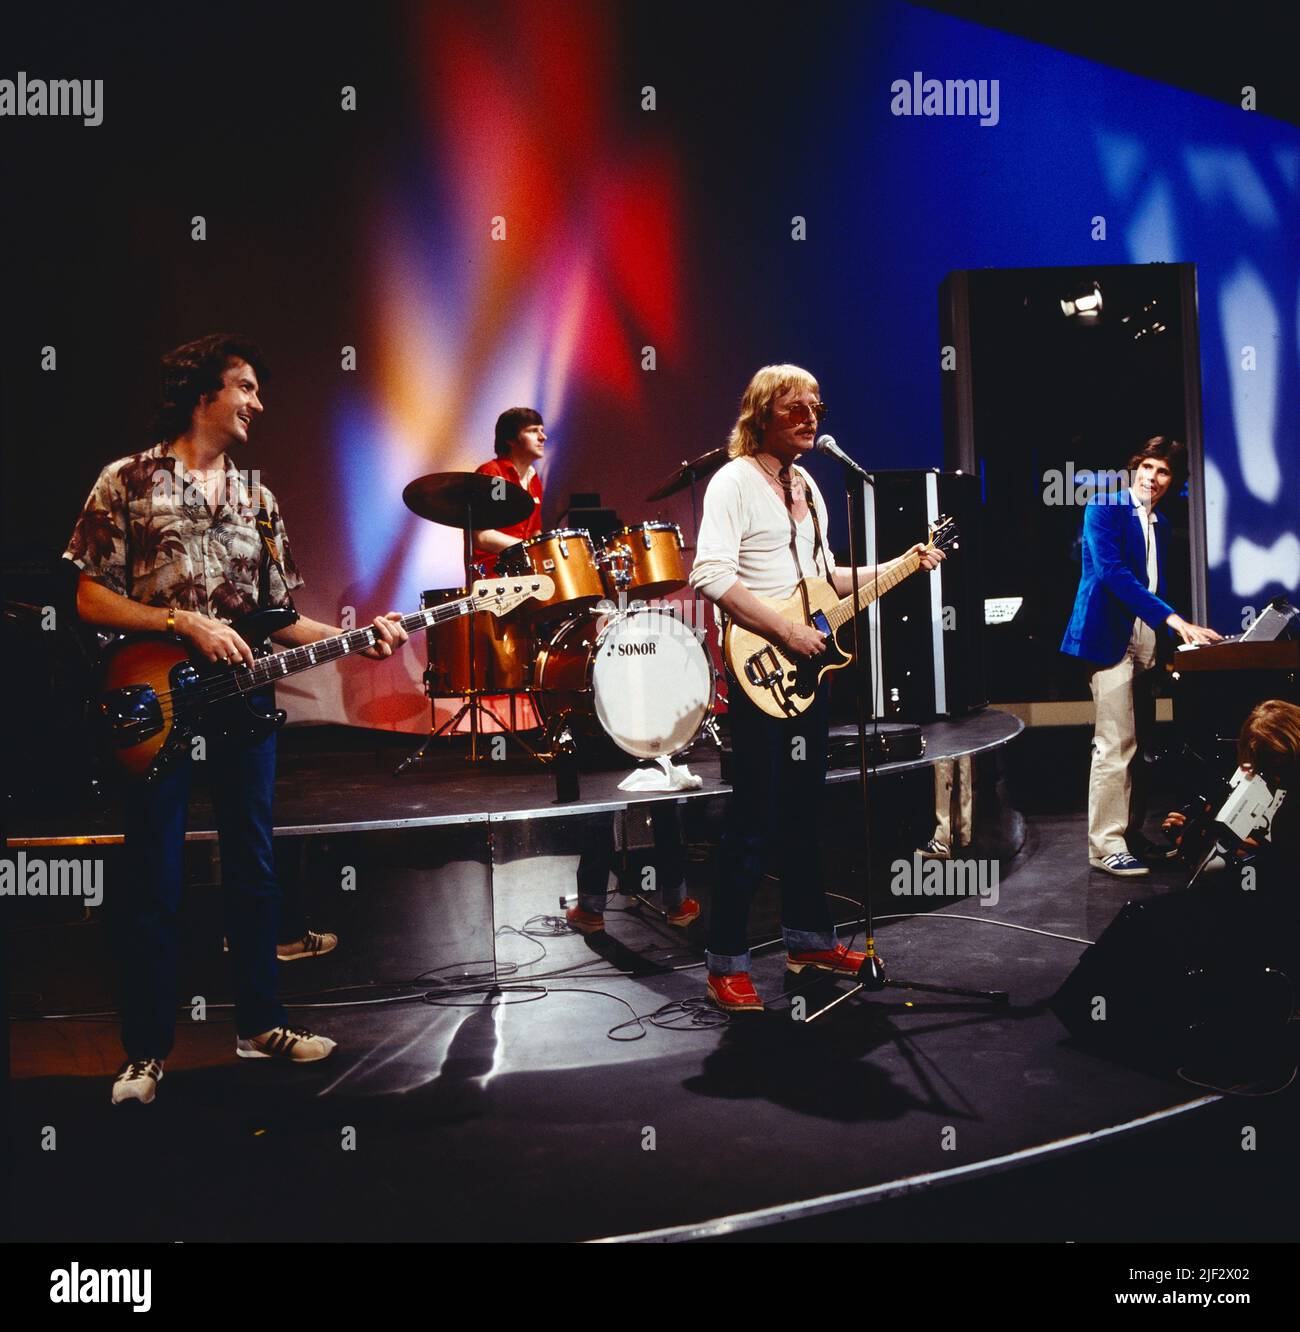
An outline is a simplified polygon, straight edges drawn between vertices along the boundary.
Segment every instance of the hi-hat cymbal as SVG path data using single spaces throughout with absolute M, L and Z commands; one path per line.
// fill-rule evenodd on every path
M 519 523 L 532 515 L 535 500 L 526 490 L 502 478 L 478 473 L 444 472 L 426 475 L 409 483 L 403 491 L 403 501 L 416 515 L 439 524 L 461 529 L 499 529 Z
M 709 451 L 690 461 L 685 461 L 655 490 L 646 497 L 647 502 L 662 500 L 689 486 L 693 480 L 698 481 L 710 475 L 727 461 L 728 447 L 724 445 Z

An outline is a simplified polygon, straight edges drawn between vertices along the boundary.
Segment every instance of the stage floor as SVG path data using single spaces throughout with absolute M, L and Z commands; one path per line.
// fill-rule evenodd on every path
M 934 983 L 1008 989 L 1010 1007 L 986 1010 L 963 1000 L 896 991 L 844 1004 L 812 1027 L 792 1020 L 779 947 L 755 955 L 755 979 L 769 1011 L 725 1020 L 704 1010 L 701 921 L 683 937 L 650 914 L 610 910 L 606 935 L 521 935 L 525 920 L 499 919 L 498 957 L 519 964 L 497 998 L 386 976 L 359 1007 L 330 1007 L 348 995 L 330 994 L 359 940 L 345 936 L 336 954 L 285 969 L 294 1020 L 334 1035 L 342 1044 L 331 1060 L 299 1068 L 235 1059 L 233 1029 L 218 1020 L 185 1026 L 153 1107 L 109 1107 L 110 1077 L 120 1059 L 114 1018 L 12 1022 L 13 1197 L 19 1200 L 15 1233 L 29 1239 L 258 1240 L 584 1240 L 624 1236 L 682 1238 L 747 1232 L 748 1227 L 931 1190 L 938 1203 L 906 1238 L 1145 1239 L 1144 1218 L 1181 1178 L 1193 1187 L 1214 1162 L 1162 1156 L 1162 1131 L 1215 1110 L 1202 1090 L 1102 1061 L 1073 1047 L 1044 1001 L 1126 900 L 1176 889 L 1183 880 L 1168 867 L 1134 884 L 1088 871 L 1081 815 L 1037 815 L 1021 853 L 1002 865 L 997 906 L 962 901 L 880 925 L 879 943 L 893 974 Z M 1054 1197 L 1032 1211 L 975 1212 L 973 1233 L 952 1233 L 940 1188 L 1076 1148 L 1094 1163 L 1131 1129 L 1147 1145 L 1121 1178 L 1082 1168 L 1079 1197 Z M 1258 1160 L 1261 1207 L 1290 1188 L 1273 1160 Z M 572 867 L 540 858 L 530 871 L 541 888 L 572 883 Z M 674 1031 L 657 1026 L 614 1028 L 670 1005 Z M 1249 1114 L 1295 1114 L 1295 1088 Z M 1095 1222 L 1086 1220 L 1088 1179 L 1106 1185 Z M 772 886 L 755 903 L 755 926 L 772 926 Z M 42 1150 L 45 1126 L 56 1128 L 58 1151 Z M 829 982 L 807 992 L 834 995 L 848 982 Z
M 630 759 L 614 770 L 581 773 L 581 800 L 558 802 L 553 774 L 510 749 L 508 761 L 483 760 L 474 768 L 462 757 L 463 743 L 436 751 L 431 761 L 395 778 L 393 768 L 420 745 L 419 737 L 380 732 L 351 732 L 339 737 L 335 728 L 318 728 L 327 733 L 318 737 L 309 730 L 286 731 L 281 745 L 276 792 L 276 834 L 282 836 L 377 831 L 488 822 L 508 822 L 623 809 L 640 801 L 705 798 L 727 794 L 731 788 L 721 780 L 717 750 L 702 740 L 682 761 L 703 780 L 700 789 L 637 794 L 619 791 L 618 784 L 636 764 Z M 927 748 L 923 759 L 879 764 L 876 777 L 887 778 L 929 766 L 937 759 L 993 751 L 1019 736 L 1024 724 L 1012 715 L 990 707 L 968 717 L 924 726 Z M 10 847 L 120 844 L 121 826 L 114 801 L 105 800 L 100 808 L 62 809 L 45 816 L 13 816 L 9 830 Z M 215 838 L 211 805 L 200 782 L 192 803 L 187 837 L 196 842 Z M 828 781 L 833 785 L 857 780 L 857 767 L 832 769 Z

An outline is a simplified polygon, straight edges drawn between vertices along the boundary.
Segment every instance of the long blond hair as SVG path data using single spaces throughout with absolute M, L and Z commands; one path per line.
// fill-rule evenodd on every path
M 753 455 L 759 451 L 761 434 L 769 419 L 774 399 L 791 390 L 819 392 L 817 381 L 808 371 L 791 364 L 778 364 L 763 367 L 754 374 L 741 399 L 739 415 L 728 439 L 728 453 L 730 458 Z

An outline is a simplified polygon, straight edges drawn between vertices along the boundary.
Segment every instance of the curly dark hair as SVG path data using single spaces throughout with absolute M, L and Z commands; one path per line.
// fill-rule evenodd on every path
M 182 345 L 165 354 L 161 362 L 162 382 L 160 403 L 154 415 L 153 428 L 155 438 L 169 443 L 190 428 L 194 411 L 203 396 L 219 392 L 223 385 L 223 375 L 232 362 L 243 361 L 250 365 L 263 384 L 268 379 L 268 373 L 260 349 L 248 339 L 239 335 L 217 333 Z
M 494 448 L 498 458 L 506 457 L 510 451 L 510 445 L 516 438 L 521 430 L 529 426 L 544 424 L 542 417 L 535 409 L 524 407 L 514 407 L 502 412 L 496 423 L 494 435 Z

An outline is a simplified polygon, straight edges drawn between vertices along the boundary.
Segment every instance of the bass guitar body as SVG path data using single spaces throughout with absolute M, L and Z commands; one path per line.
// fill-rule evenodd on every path
M 841 600 L 825 579 L 806 577 L 790 598 L 780 601 L 767 598 L 759 599 L 787 620 L 808 624 L 826 634 L 826 649 L 816 658 L 793 658 L 758 634 L 730 622 L 724 636 L 724 655 L 742 692 L 758 708 L 775 719 L 800 716 L 812 703 L 823 675 L 848 664 L 852 655 L 840 650 L 827 615 Z M 805 592 L 809 614 L 805 614 Z
M 273 707 L 270 688 L 247 693 L 214 688 L 228 680 L 236 668 L 228 664 L 192 660 L 181 641 L 164 634 L 133 635 L 108 648 L 93 711 L 103 744 L 119 769 L 131 778 L 152 781 L 180 757 L 189 757 L 196 736 L 201 735 L 205 743 L 223 740 L 253 744 L 284 724 L 286 713 Z M 298 614 L 287 608 L 269 608 L 249 615 L 231 625 L 260 658 L 269 652 L 266 642 L 270 635 L 292 624 Z M 221 694 L 220 702 L 208 702 L 208 694 Z
M 259 610 L 231 624 L 253 651 L 255 663 L 234 665 L 193 660 L 179 641 L 160 633 L 126 637 L 109 649 L 93 706 L 109 767 L 133 779 L 151 781 L 189 749 L 195 738 L 257 742 L 285 723 L 286 713 L 273 707 L 271 687 L 276 680 L 375 649 L 380 636 L 373 624 L 276 652 L 270 649 L 266 641 L 298 620 L 297 612 L 290 607 Z M 408 635 L 465 615 L 484 613 L 501 618 L 533 599 L 544 602 L 555 594 L 555 581 L 546 574 L 475 580 L 467 596 L 391 619 Z

